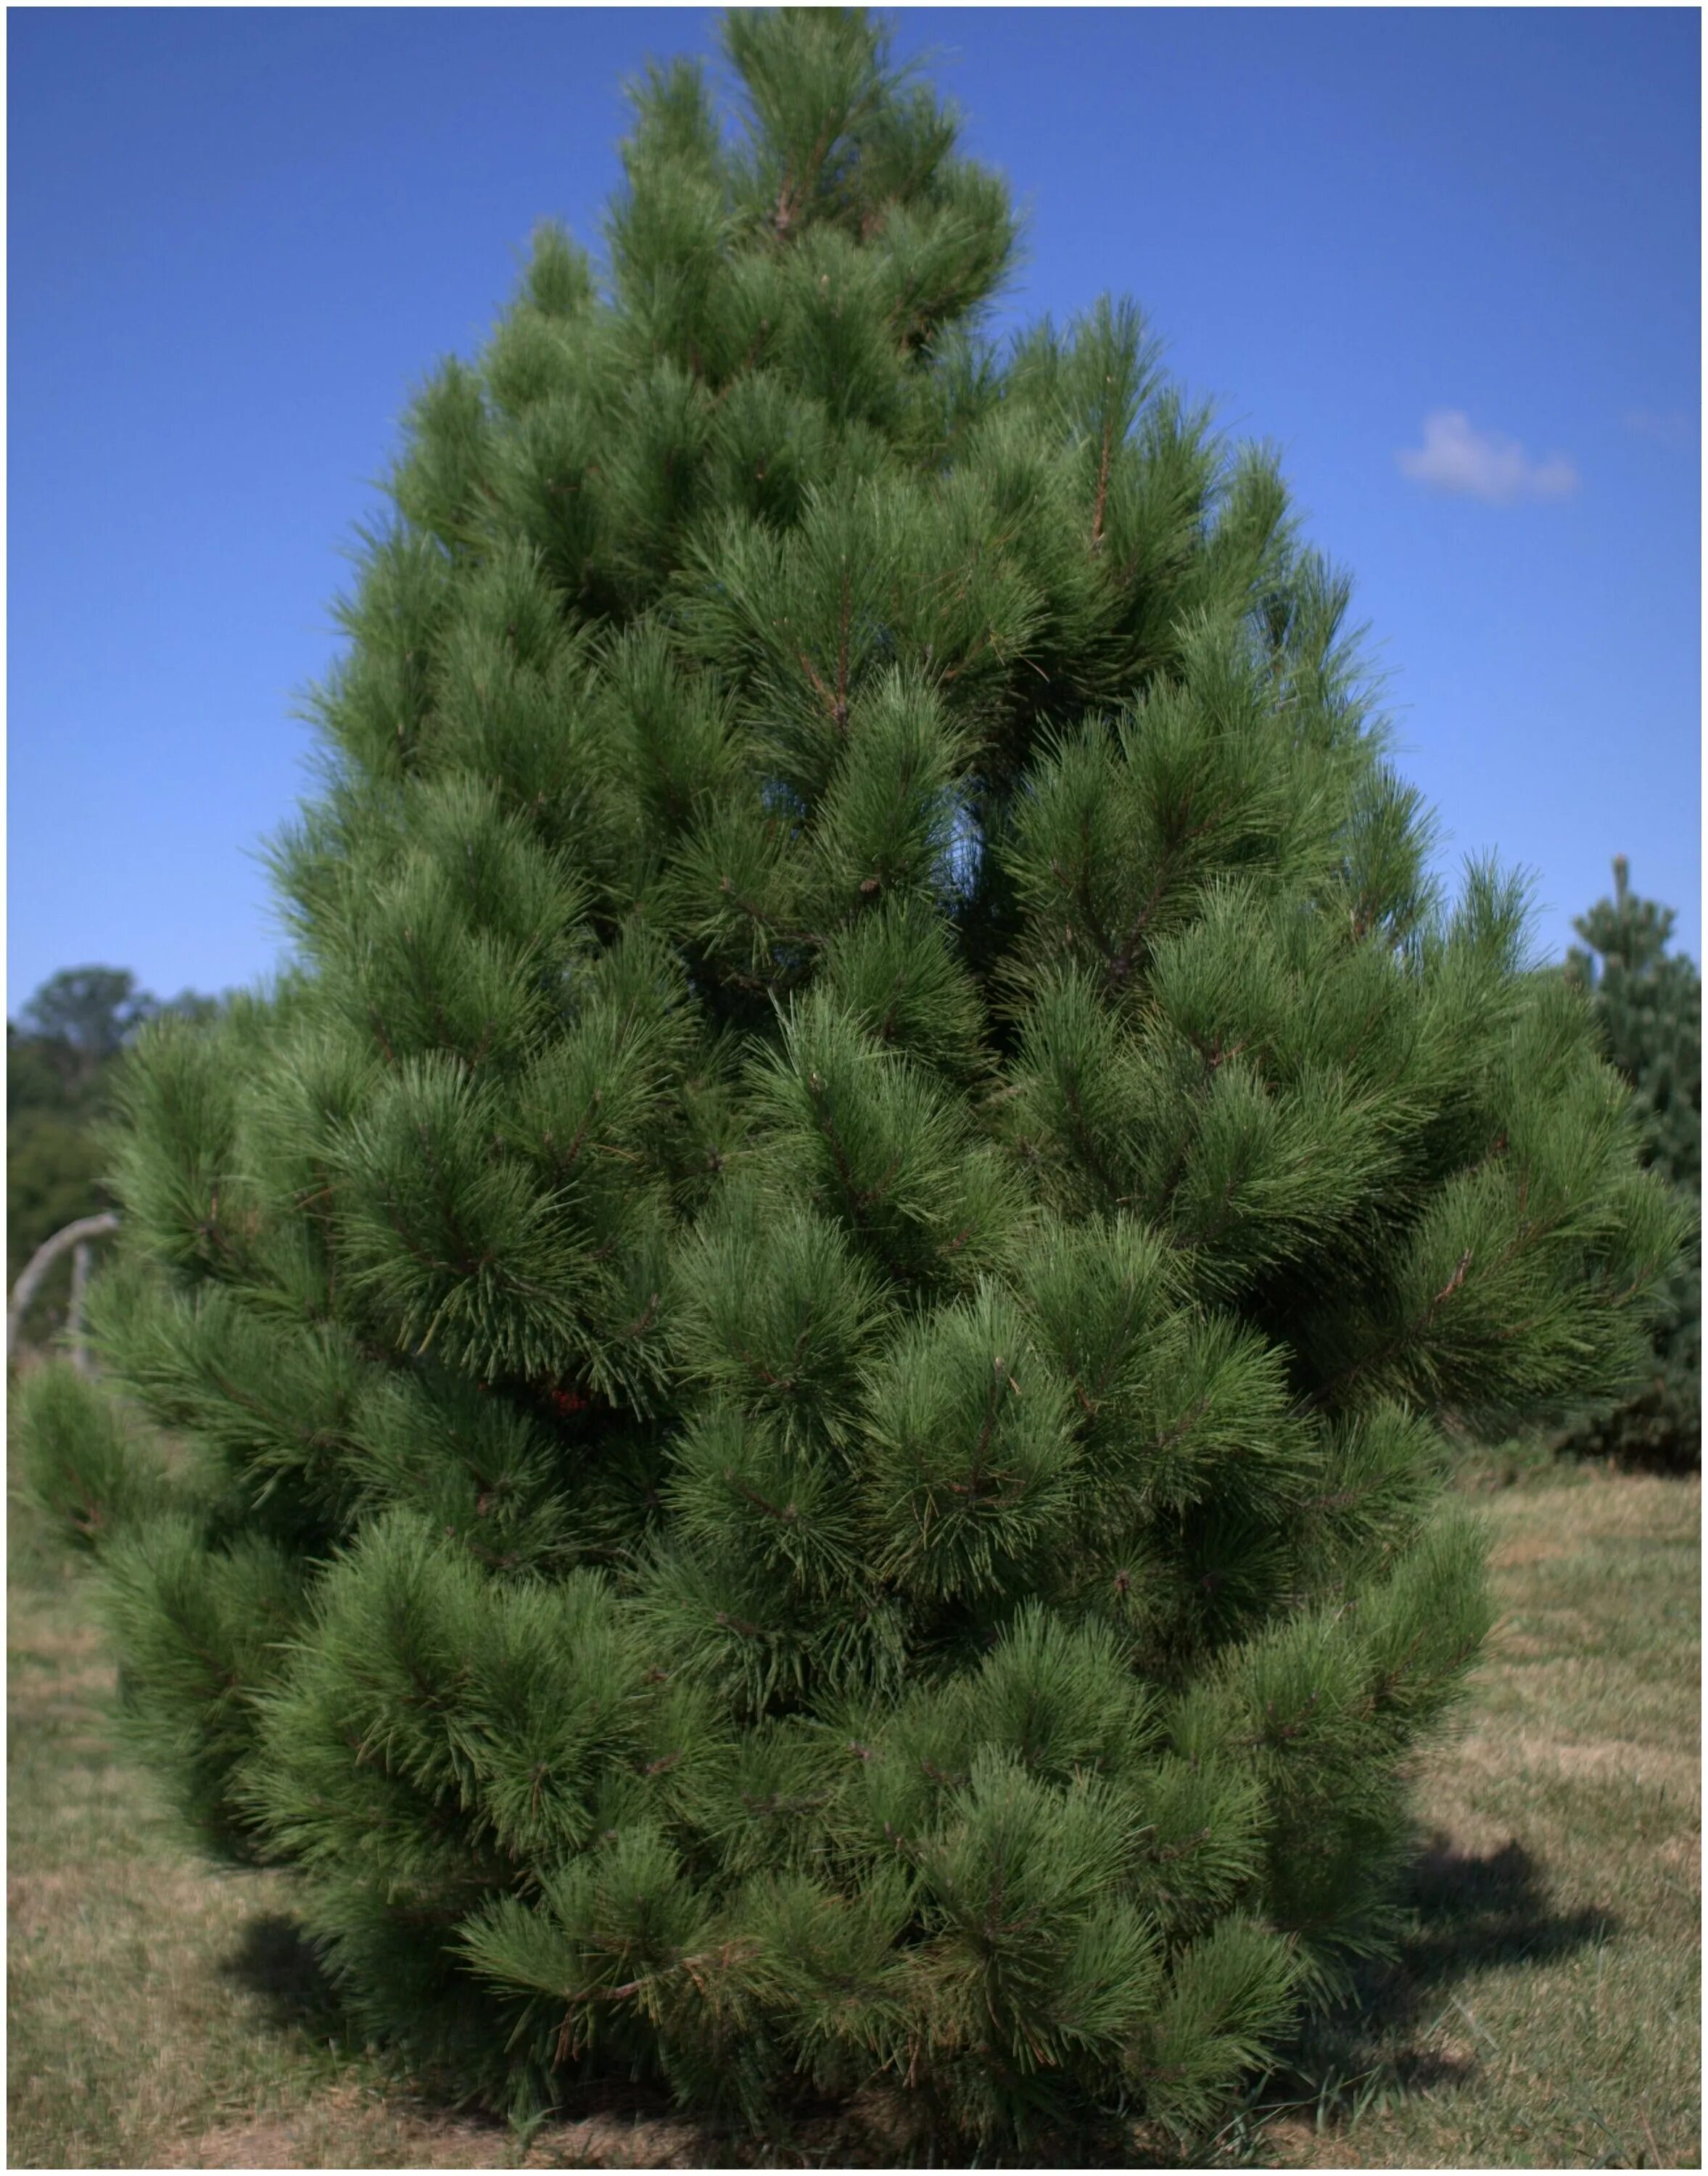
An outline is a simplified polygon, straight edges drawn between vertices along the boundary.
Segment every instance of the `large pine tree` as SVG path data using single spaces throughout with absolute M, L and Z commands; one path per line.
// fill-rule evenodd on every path
M 130 1477 L 105 1565 L 134 1720 L 207 1840 L 300 1869 L 302 1910 L 362 2019 L 462 2085 L 535 2108 L 600 2070 L 660 2076 L 694 2103 L 895 2078 L 962 2129 L 1003 2131 L 1098 2104 L 1193 2124 L 1388 1925 L 1408 1838 L 1403 1768 L 1474 1662 L 1487 1621 L 1478 1540 L 1439 1507 L 1444 1462 L 1429 1412 L 1577 1395 L 1617 1379 L 1641 1338 L 1632 1302 L 1678 1242 L 1580 998 L 1524 974 L 1519 893 L 1480 867 L 1450 908 L 1435 897 L 1416 797 L 1392 775 L 1346 623 L 1346 585 L 1298 541 L 1273 458 L 1227 444 L 1166 381 L 1136 313 L 1112 304 L 997 353 L 977 329 L 1014 238 L 1007 195 L 858 12 L 732 16 L 746 135 L 726 135 L 691 66 L 640 83 L 603 282 L 552 228 L 479 361 L 445 365 L 419 398 L 319 710 L 326 786 L 276 853 L 301 965 L 210 1028 L 155 1028 L 127 1072 L 122 1257 L 101 1286 L 103 1350 L 128 1404 L 101 1415 L 62 1383 L 40 1396 L 37 1455 Z M 139 1414 L 189 1450 L 147 1487 Z

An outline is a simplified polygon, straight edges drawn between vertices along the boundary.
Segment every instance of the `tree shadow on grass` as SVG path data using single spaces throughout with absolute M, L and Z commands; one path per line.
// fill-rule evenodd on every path
M 1610 1935 L 1617 1930 L 1613 1915 L 1600 1910 L 1556 1911 L 1536 1858 L 1515 1839 L 1482 1857 L 1459 1852 L 1444 1834 L 1432 1836 L 1412 1870 L 1411 1901 L 1416 1918 L 1396 1967 L 1421 1994 L 1480 1968 L 1531 1960 L 1548 1962 Z
M 1530 1961 L 1545 1965 L 1615 1934 L 1618 1922 L 1604 1910 L 1557 1910 L 1537 1858 L 1515 1839 L 1480 1856 L 1458 1850 L 1444 1833 L 1430 1836 L 1411 1870 L 1406 1932 L 1393 1957 L 1360 1967 L 1349 1997 L 1331 2010 L 1308 2021 L 1260 2097 L 1265 2108 L 1310 2107 L 1320 2126 L 1348 2123 L 1374 2097 L 1422 2092 L 1465 2081 L 1477 2069 L 1477 2054 L 1456 2055 L 1415 2043 L 1428 2037 L 1458 1983 L 1486 1969 Z
M 253 1999 L 265 2024 L 281 2037 L 351 2061 L 365 2060 L 373 2066 L 373 2082 L 383 2086 L 406 2116 L 432 2123 L 453 2119 L 460 2132 L 501 2134 L 506 2128 L 502 2119 L 443 2094 L 373 2045 L 343 2001 L 314 1939 L 288 1914 L 263 1912 L 246 1922 L 236 1948 L 220 1964 L 221 1976 Z
M 295 1921 L 281 1913 L 263 1913 L 247 1921 L 237 1949 L 220 1966 L 222 1974 L 257 1999 L 269 2023 L 279 2030 L 302 2032 L 323 2044 L 329 2037 L 347 2042 L 354 2032 L 333 1983 L 312 1940 Z

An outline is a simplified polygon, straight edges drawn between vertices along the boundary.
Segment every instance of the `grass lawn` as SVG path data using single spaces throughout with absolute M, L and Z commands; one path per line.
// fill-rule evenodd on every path
M 1700 2165 L 1700 1482 L 1548 1471 L 1481 1499 L 1496 1539 L 1495 1580 L 1503 1618 L 1478 1678 L 1469 1733 L 1431 1755 L 1419 1778 L 1419 1807 L 1429 1842 L 1417 1880 L 1417 1927 L 1398 1964 L 1371 1977 L 1363 2015 L 1311 2032 L 1299 2057 L 1295 2109 L 1268 2121 L 1253 2157 L 1308 2166 L 1694 2168 Z
M 1417 1875 L 1416 1926 L 1400 1960 L 1371 1975 L 1354 2010 L 1309 2032 L 1286 2075 L 1269 2080 L 1207 2157 L 1221 2166 L 1700 2166 L 1700 1483 L 1564 1471 L 1531 1473 L 1478 1498 L 1494 1531 L 1502 1624 L 1479 1680 L 1469 1733 L 1430 1756 L 1417 1781 L 1427 1847 Z M 755 2151 L 645 2109 L 606 2108 L 519 2140 L 501 2128 L 430 2108 L 346 2037 L 292 1928 L 284 1876 L 211 1871 L 184 1852 L 145 1778 L 113 1749 L 114 1677 L 76 1572 L 38 1553 L 23 1515 L 14 1514 L 9 1570 L 9 2166 L 725 2166 Z M 758 2152 L 772 2166 L 911 2158 L 829 2119 Z

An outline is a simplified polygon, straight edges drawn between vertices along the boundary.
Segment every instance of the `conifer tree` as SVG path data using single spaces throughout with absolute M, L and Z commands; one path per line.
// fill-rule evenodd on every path
M 1693 1210 L 1700 1196 L 1700 978 L 1691 960 L 1667 950 L 1675 918 L 1672 911 L 1630 894 L 1627 860 L 1621 855 L 1613 862 L 1615 889 L 1574 924 L 1584 944 L 1567 956 L 1566 979 L 1591 994 L 1607 1055 L 1632 1089 L 1644 1162 L 1673 1186 Z M 1666 1279 L 1640 1379 L 1616 1404 L 1581 1412 L 1560 1432 L 1560 1447 L 1584 1455 L 1609 1455 L 1624 1461 L 1675 1469 L 1700 1466 L 1700 1230 Z
M 747 128 L 726 136 L 694 67 L 645 74 L 607 231 L 608 277 L 549 226 L 483 354 L 443 367 L 420 394 L 318 710 L 327 783 L 275 852 L 299 965 L 209 1026 L 160 1022 L 126 1069 L 122 1258 L 100 1282 L 100 1336 L 128 1417 L 89 1419 L 95 1472 L 126 1471 L 139 1415 L 189 1447 L 175 1477 L 150 1469 L 102 1556 L 134 1726 L 209 1845 L 296 1868 L 304 1912 L 358 2017 L 418 2063 L 517 2109 L 558 2105 L 579 2077 L 647 2075 L 699 2106 L 896 2081 L 958 2132 L 1004 2135 L 1101 2107 L 1190 2128 L 1390 1924 L 1408 1838 L 1404 1763 L 1450 1710 L 1488 1624 L 1478 1537 L 1443 1511 L 1436 1406 L 1526 1405 L 1616 1381 L 1642 1340 L 1637 1300 L 1678 1238 L 1580 1000 L 1525 976 L 1520 893 L 1488 867 L 1438 899 L 1417 796 L 1393 775 L 1346 621 L 1347 584 L 1300 541 L 1273 457 L 1227 443 L 1167 379 L 1136 311 L 1109 302 L 998 351 L 979 330 L 1014 242 L 1008 197 L 862 14 L 776 11 L 726 23 Z M 36 1433 L 38 1461 L 76 1455 L 63 1386 Z

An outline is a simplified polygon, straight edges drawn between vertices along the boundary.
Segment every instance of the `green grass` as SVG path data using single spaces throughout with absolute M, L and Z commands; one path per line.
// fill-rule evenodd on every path
M 1503 1618 L 1465 1736 L 1432 1755 L 1417 1776 L 1423 1838 L 1412 1932 L 1399 1961 L 1368 1976 L 1357 2005 L 1315 2026 L 1205 2157 L 1226 2166 L 1694 2166 L 1699 2157 L 1699 1483 L 1542 1469 L 1480 1496 L 1493 1531 Z M 114 1733 L 115 1680 L 79 1573 L 41 1553 L 22 1514 L 13 1518 L 9 1606 L 9 2156 L 11 2166 L 683 2166 L 909 2162 L 921 2156 L 871 2108 L 860 2124 L 830 2115 L 757 2150 L 645 2108 L 607 2104 L 528 2140 L 431 2107 L 347 2037 L 291 1927 L 290 1884 L 278 1874 L 213 1871 L 188 1853 Z

